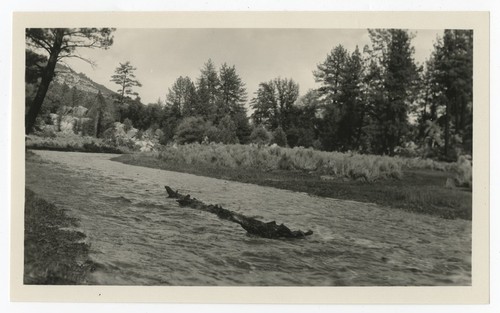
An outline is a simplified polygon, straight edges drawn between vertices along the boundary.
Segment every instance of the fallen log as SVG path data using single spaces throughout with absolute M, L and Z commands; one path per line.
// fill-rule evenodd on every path
M 250 234 L 266 238 L 274 239 L 285 238 L 304 238 L 314 233 L 310 230 L 304 232 L 300 230 L 293 231 L 283 224 L 278 225 L 275 221 L 265 222 L 225 209 L 218 205 L 207 205 L 189 195 L 183 195 L 166 185 L 165 188 L 169 198 L 177 199 L 177 201 L 181 207 L 189 207 L 211 213 L 216 215 L 221 219 L 237 223 Z

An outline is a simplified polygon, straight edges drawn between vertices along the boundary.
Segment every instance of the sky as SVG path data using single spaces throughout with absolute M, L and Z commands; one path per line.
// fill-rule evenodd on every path
M 351 53 L 357 45 L 361 51 L 365 45 L 370 45 L 367 29 L 117 29 L 114 34 L 114 43 L 108 50 L 96 49 L 80 49 L 79 54 L 94 61 L 95 67 L 77 59 L 68 59 L 64 61 L 76 71 L 84 73 L 93 80 L 113 90 L 117 90 L 118 86 L 109 81 L 119 63 L 129 61 L 136 68 L 135 75 L 143 87 L 135 88 L 144 103 L 156 103 L 159 97 L 164 102 L 168 90 L 179 76 L 188 76 L 194 81 L 199 77 L 201 68 L 210 58 L 218 69 L 221 64 L 235 65 L 237 72 L 245 83 L 249 100 L 254 96 L 259 84 L 277 77 L 291 78 L 299 84 L 301 94 L 318 87 L 312 73 L 334 47 L 341 44 Z M 410 30 L 416 35 L 412 42 L 415 49 L 414 59 L 421 64 L 428 58 L 438 35 L 442 34 L 443 30 Z

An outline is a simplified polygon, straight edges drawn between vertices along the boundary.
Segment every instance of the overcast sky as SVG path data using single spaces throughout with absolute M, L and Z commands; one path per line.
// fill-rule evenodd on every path
M 317 87 L 312 72 L 318 64 L 324 61 L 328 53 L 340 43 L 351 53 L 357 45 L 362 50 L 365 45 L 370 44 L 367 30 L 331 29 L 117 29 L 114 35 L 114 44 L 107 50 L 80 49 L 80 54 L 91 59 L 98 64 L 95 68 L 78 59 L 65 60 L 75 71 L 84 73 L 96 82 L 104 85 L 112 90 L 117 90 L 117 85 L 108 81 L 120 62 L 130 61 L 137 69 L 136 76 L 143 86 L 136 89 L 145 104 L 155 102 L 159 99 L 164 100 L 169 88 L 179 76 L 187 76 L 196 81 L 204 64 L 210 57 L 217 68 L 224 62 L 236 66 L 237 72 L 245 83 L 249 100 L 253 97 L 259 83 L 279 76 L 293 79 L 299 84 L 301 95 L 310 89 Z M 442 30 L 412 30 L 416 35 L 412 42 L 415 48 L 415 60 L 421 64 L 429 57 L 437 35 L 442 35 Z

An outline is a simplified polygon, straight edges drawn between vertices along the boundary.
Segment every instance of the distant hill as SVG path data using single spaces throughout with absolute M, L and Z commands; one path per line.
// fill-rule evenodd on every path
M 84 74 L 82 73 L 77 73 L 69 67 L 63 64 L 56 64 L 56 74 L 53 80 L 53 82 L 61 85 L 65 84 L 69 86 L 70 88 L 74 87 L 79 90 L 88 93 L 97 94 L 99 90 L 106 97 L 110 97 L 117 94 L 115 92 L 102 85 L 95 82 Z

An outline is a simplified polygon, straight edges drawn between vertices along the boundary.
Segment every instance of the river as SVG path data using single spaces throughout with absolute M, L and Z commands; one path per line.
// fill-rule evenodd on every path
M 448 220 L 365 203 L 312 196 L 302 193 L 187 174 L 128 165 L 109 160 L 116 155 L 46 151 L 35 151 L 42 161 L 26 161 L 26 185 L 38 194 L 80 220 L 80 230 L 86 234 L 91 247 L 90 258 L 99 265 L 89 278 L 89 283 L 99 285 L 244 286 L 402 286 L 471 285 L 471 222 L 463 220 Z M 163 185 L 168 185 L 184 194 L 190 194 L 208 204 L 219 204 L 230 210 L 263 220 L 286 224 L 292 229 L 313 230 L 314 234 L 304 239 L 275 240 L 250 236 L 237 224 L 222 220 L 209 213 L 179 206 L 174 200 L 167 198 Z

